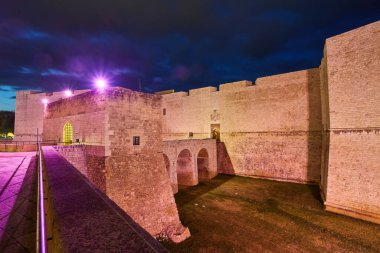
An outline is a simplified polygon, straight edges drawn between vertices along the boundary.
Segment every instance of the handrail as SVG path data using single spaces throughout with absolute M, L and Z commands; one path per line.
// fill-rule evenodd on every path
M 37 144 L 37 143 L 53 145 L 53 144 L 57 143 L 56 141 L 52 140 L 47 140 L 42 142 L 30 141 L 20 141 L 8 140 L 4 140 L 0 139 L 0 144 L 12 144 L 10 145 L 14 144 L 18 145 L 19 144 L 25 145 L 26 144 Z
M 37 251 L 41 253 L 47 253 L 48 251 L 47 246 L 46 225 L 45 217 L 44 194 L 43 178 L 42 161 L 42 152 L 40 143 L 37 143 L 38 147 L 38 194 L 37 198 L 38 200 L 37 215 L 38 213 L 37 221 L 38 219 L 37 226 Z

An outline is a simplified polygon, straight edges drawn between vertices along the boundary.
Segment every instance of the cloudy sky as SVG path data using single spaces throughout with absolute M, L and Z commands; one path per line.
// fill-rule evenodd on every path
M 380 0 L 343 1 L 323 0 L 315 1 L 235 0 L 102 0 L 15 0 L 0 2 L 0 110 L 14 110 L 15 91 L 27 89 L 50 91 L 61 90 L 68 87 L 75 89 L 90 88 L 95 75 L 103 75 L 110 79 L 112 85 L 138 89 L 140 82 L 144 92 L 151 92 L 168 89 L 183 90 L 240 80 L 254 80 L 259 77 L 310 68 L 319 66 L 325 38 L 380 20 Z

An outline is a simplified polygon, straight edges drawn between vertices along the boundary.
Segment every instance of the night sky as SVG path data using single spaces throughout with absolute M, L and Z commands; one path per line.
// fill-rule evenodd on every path
M 0 4 L 0 110 L 14 110 L 15 91 L 27 89 L 46 91 L 58 91 L 69 87 L 74 89 L 91 88 L 94 77 L 99 75 L 106 76 L 114 86 L 121 86 L 137 90 L 141 81 L 142 91 L 151 92 L 168 89 L 183 90 L 241 80 L 254 80 L 259 77 L 310 68 L 319 67 L 325 38 L 380 20 L 380 0 L 342 1 L 304 1 L 202 0 L 173 1 L 137 0 L 2 0 Z

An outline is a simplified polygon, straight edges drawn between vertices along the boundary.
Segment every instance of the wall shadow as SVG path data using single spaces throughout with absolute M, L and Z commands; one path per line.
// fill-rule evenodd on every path
M 322 141 L 322 105 L 320 87 L 320 73 L 318 68 L 307 70 L 308 103 L 308 111 L 309 115 L 308 120 L 307 143 L 307 182 L 312 183 L 319 184 L 321 177 L 321 163 Z M 315 187 L 310 187 L 312 194 L 317 200 L 321 202 L 321 198 L 320 193 L 315 191 Z
M 199 184 L 195 186 L 180 186 L 180 189 L 187 189 L 192 188 L 192 190 L 190 191 L 180 191 L 176 194 L 175 195 L 175 199 L 177 206 L 182 206 L 193 201 L 195 199 L 217 188 L 230 180 L 237 176 L 231 175 L 227 175 L 219 174 L 211 180 L 209 181 L 199 182 Z
M 217 169 L 218 173 L 231 175 L 235 175 L 236 174 L 230 157 L 228 153 L 227 149 L 224 142 L 218 142 L 216 143 L 217 147 Z

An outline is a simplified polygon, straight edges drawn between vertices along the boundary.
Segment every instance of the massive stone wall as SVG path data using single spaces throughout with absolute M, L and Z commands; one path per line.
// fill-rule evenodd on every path
M 106 97 L 104 93 L 100 93 L 97 91 L 91 91 L 68 98 L 49 103 L 44 111 L 44 119 L 43 124 L 44 128 L 43 137 L 43 141 L 51 140 L 57 143 L 62 142 L 64 125 L 69 122 L 73 127 L 73 141 L 78 143 L 72 146 L 58 146 L 57 151 L 69 162 L 93 183 L 100 189 L 106 193 L 105 166 L 105 118 L 106 120 L 105 109 L 106 106 L 105 101 Z
M 169 176 L 166 170 L 163 154 L 161 111 L 161 97 L 156 95 L 141 93 L 119 88 L 113 89 L 108 98 L 106 111 L 107 111 L 106 133 L 107 137 L 106 148 L 106 168 L 107 194 L 137 222 L 153 235 L 158 236 L 167 236 L 176 241 L 180 241 L 189 236 L 189 231 L 183 227 L 180 221 L 170 182 Z M 140 145 L 134 145 L 133 137 L 139 137 Z
M 80 146 L 57 147 L 58 152 L 62 155 L 93 183 L 102 190 L 138 223 L 154 236 L 168 236 L 174 241 L 180 241 L 189 236 L 189 232 L 180 222 L 170 183 L 169 176 L 166 171 L 162 151 L 161 97 L 132 91 L 122 88 L 111 88 L 102 92 L 98 91 L 92 91 L 70 98 L 50 103 L 45 111 L 44 128 L 44 138 L 56 140 L 62 136 L 63 127 L 66 122 L 70 122 L 74 129 L 74 139 L 79 139 Z M 139 137 L 139 144 L 134 146 L 133 137 Z
M 376 22 L 355 30 L 330 38 L 326 40 L 324 60 L 321 65 L 324 75 L 323 79 L 328 82 L 328 90 L 324 89 L 324 96 L 329 98 L 326 105 L 326 119 L 329 119 L 329 138 L 330 143 L 328 156 L 326 204 L 327 209 L 380 223 L 380 103 L 380 22 Z
M 44 114 L 45 118 L 43 123 L 44 127 L 43 140 L 52 140 L 58 142 L 62 142 L 64 125 L 69 122 L 73 125 L 73 141 L 87 144 L 88 145 L 105 145 L 105 95 L 97 92 L 98 91 L 93 91 L 85 93 L 69 98 L 60 100 L 48 104 Z
M 318 68 L 257 79 L 255 87 L 251 82 L 245 81 L 221 85 L 218 92 L 214 87 L 191 90 L 188 94 L 184 92 L 163 95 L 163 108 L 164 140 L 194 138 L 209 138 L 212 134 L 212 127 L 220 127 L 220 139 L 224 144 L 230 160 L 227 164 L 219 160 L 219 164 L 226 164 L 233 165 L 226 168 L 218 168 L 220 172 L 301 182 L 319 182 L 320 176 L 321 120 L 319 73 Z M 189 138 L 189 132 L 193 134 Z
M 169 94 L 163 96 L 163 111 L 165 108 L 165 114 L 163 117 L 163 134 L 164 140 L 170 140 L 185 139 L 189 138 L 190 131 L 195 139 L 210 138 L 210 115 L 215 109 L 215 120 L 217 117 L 217 111 L 219 107 L 216 103 L 218 102 L 216 88 L 212 87 L 207 87 L 205 88 L 191 90 L 190 95 L 186 92 L 180 92 Z M 218 123 L 218 119 L 213 122 Z
M 96 187 L 100 189 L 106 194 L 105 161 L 105 146 L 87 145 L 80 144 L 80 145 L 55 146 L 55 150 L 62 156 L 72 165 L 91 181 Z
M 37 129 L 38 127 L 40 137 L 41 139 L 43 131 L 44 105 L 42 102 L 42 99 L 47 99 L 49 103 L 59 100 L 65 97 L 64 92 L 59 92 L 45 93 L 29 91 L 17 91 L 16 94 L 15 122 L 15 135 L 14 140 L 19 141 L 36 141 L 37 135 Z M 89 91 L 87 90 L 77 90 L 73 91 L 74 95 L 80 94 Z

